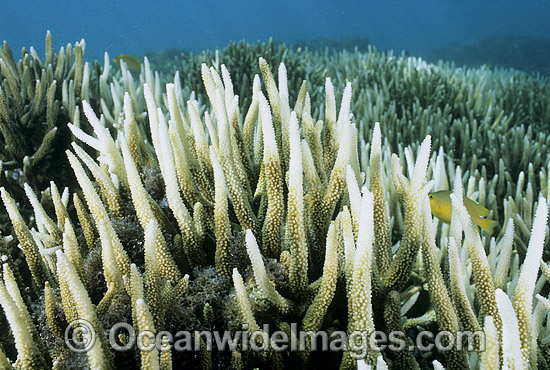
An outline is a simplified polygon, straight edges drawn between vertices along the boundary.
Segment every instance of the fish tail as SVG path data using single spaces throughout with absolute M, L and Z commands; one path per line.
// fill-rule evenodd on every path
M 478 226 L 479 226 L 489 235 L 491 235 L 493 232 L 497 224 L 497 222 L 498 221 L 480 218 L 478 220 Z

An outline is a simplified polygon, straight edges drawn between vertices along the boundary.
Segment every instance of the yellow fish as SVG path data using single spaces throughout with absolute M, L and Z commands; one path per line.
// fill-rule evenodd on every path
M 450 224 L 452 212 L 452 206 L 450 196 L 452 192 L 447 190 L 430 193 L 429 196 L 430 204 L 433 215 L 445 223 Z M 488 234 L 492 234 L 494 228 L 498 223 L 494 220 L 482 218 L 488 216 L 489 210 L 469 198 L 463 197 L 464 204 L 474 224 L 482 228 Z
M 120 68 L 120 63 L 121 59 L 126 65 L 128 69 L 132 72 L 136 72 L 136 73 L 140 72 L 141 64 L 141 62 L 139 58 L 130 55 L 123 54 L 116 56 L 113 60 Z

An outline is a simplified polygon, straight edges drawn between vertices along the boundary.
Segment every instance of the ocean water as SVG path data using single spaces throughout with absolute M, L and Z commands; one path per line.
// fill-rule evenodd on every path
M 245 40 L 253 42 L 270 38 L 291 44 L 299 40 L 355 38 L 367 39 L 379 49 L 401 51 L 430 58 L 454 58 L 461 64 L 459 48 L 475 46 L 462 52 L 476 55 L 475 62 L 493 64 L 493 60 L 514 59 L 510 52 L 502 56 L 503 50 L 520 40 L 519 57 L 525 59 L 532 53 L 539 54 L 536 58 L 550 61 L 550 48 L 546 39 L 550 38 L 550 0 L 460 1 L 422 0 L 383 1 L 331 1 L 327 0 L 287 1 L 179 1 L 173 0 L 157 2 L 140 0 L 130 2 L 101 0 L 83 1 L 16 1 L 2 0 L 0 19 L 0 39 L 7 40 L 13 51 L 17 52 L 23 47 L 33 46 L 43 56 L 45 30 L 52 31 L 56 49 L 69 42 L 73 43 L 83 38 L 87 41 L 85 59 L 102 59 L 104 51 L 108 51 L 111 57 L 123 53 L 139 56 L 162 49 L 173 48 L 194 51 L 224 47 L 231 41 Z M 490 50 L 499 48 L 484 60 L 479 50 Z M 523 61 L 510 60 L 512 67 L 521 68 Z M 488 47 L 485 43 L 501 45 Z M 523 43 L 531 45 L 524 48 Z

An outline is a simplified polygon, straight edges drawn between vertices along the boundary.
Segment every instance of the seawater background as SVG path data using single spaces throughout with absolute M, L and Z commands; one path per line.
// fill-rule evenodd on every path
M 43 56 L 45 32 L 49 29 L 53 34 L 56 52 L 60 46 L 85 38 L 86 42 L 86 59 L 102 59 L 104 51 L 108 51 L 111 57 L 124 53 L 142 56 L 149 51 L 172 48 L 194 51 L 224 47 L 231 41 L 245 40 L 253 42 L 270 38 L 289 43 L 305 39 L 355 37 L 367 38 L 379 49 L 393 49 L 398 52 L 405 50 L 412 55 L 430 55 L 432 51 L 446 46 L 456 50 L 456 45 L 473 44 L 486 37 L 500 38 L 511 34 L 550 39 L 550 0 L 504 0 L 500 1 L 450 0 L 353 0 L 263 1 L 259 0 L 229 1 L 174 0 L 166 1 L 139 0 L 133 1 L 33 1 L 0 0 L 0 39 L 7 40 L 14 54 L 18 55 L 21 48 L 32 46 Z M 550 49 L 535 46 L 539 53 L 548 53 Z M 506 38 L 502 42 L 513 44 Z M 550 63 L 550 54 L 546 59 Z

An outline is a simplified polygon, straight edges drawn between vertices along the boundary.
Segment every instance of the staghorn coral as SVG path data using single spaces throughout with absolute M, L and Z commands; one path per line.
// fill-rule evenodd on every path
M 89 98 L 90 84 L 89 64 L 84 62 L 83 56 L 85 48 L 84 40 L 60 49 L 58 54 L 54 53 L 52 35 L 48 30 L 45 43 L 46 53 L 45 59 L 40 59 L 35 50 L 31 47 L 29 52 L 23 48 L 22 59 L 16 62 L 7 43 L 0 50 L 0 142 L 1 146 L 0 157 L 6 169 L 22 171 L 24 179 L 34 190 L 43 189 L 51 179 L 57 182 L 62 179 L 63 186 L 70 183 L 65 178 L 58 175 L 68 168 L 68 162 L 51 160 L 53 158 L 60 158 L 61 154 L 71 141 L 71 135 L 66 125 L 67 121 L 79 122 L 79 100 Z
M 113 73 L 106 56 L 98 93 L 102 103 L 98 108 L 83 100 L 82 109 L 94 132 L 86 133 L 73 122 L 68 125 L 76 140 L 66 154 L 79 186 L 61 196 L 54 182 L 40 197 L 27 185 L 24 190 L 34 214 L 32 222 L 20 215 L 8 188 L 0 192 L 28 264 L 15 264 L 7 249 L 3 254 L 2 304 L 16 343 L 5 342 L 0 361 L 24 369 L 67 368 L 86 361 L 91 369 L 119 367 L 171 369 L 173 365 L 208 368 L 301 367 L 338 366 L 342 369 L 369 366 L 379 368 L 499 368 L 499 364 L 528 368 L 544 368 L 550 329 L 546 323 L 548 287 L 543 277 L 537 280 L 539 266 L 548 275 L 547 181 L 548 157 L 545 134 L 533 130 L 549 120 L 548 111 L 536 97 L 515 96 L 510 81 L 548 91 L 548 84 L 514 72 L 478 70 L 456 71 L 448 65 L 430 65 L 418 59 L 379 53 L 372 49 L 365 53 L 311 53 L 294 75 L 290 64 L 280 64 L 275 76 L 265 58 L 257 61 L 261 76 L 233 77 L 224 64 L 201 65 L 202 93 L 192 94 L 176 75 L 173 82 L 164 81 L 145 61 L 138 86 L 125 66 Z M 350 336 L 355 332 L 406 330 L 405 344 L 413 344 L 420 330 L 456 332 L 483 328 L 487 331 L 489 350 L 482 353 L 479 340 L 470 351 L 463 349 L 399 352 L 378 343 L 367 352 L 368 336 Z M 136 330 L 189 332 L 188 345 L 199 343 L 195 351 L 172 348 L 167 344 L 150 352 L 134 346 L 129 354 L 110 349 L 104 331 L 118 321 L 129 320 Z M 277 344 L 269 334 L 277 330 L 292 336 L 293 324 L 300 330 L 350 334 L 336 351 L 315 351 L 322 339 L 307 336 L 305 351 L 275 351 Z M 258 334 L 268 350 L 260 353 L 238 344 L 233 352 L 210 348 L 201 330 L 240 330 L 245 323 L 249 334 Z M 60 334 L 74 319 L 87 319 L 99 337 L 87 353 L 71 353 L 59 348 Z M 481 201 L 503 225 L 491 238 L 477 232 L 461 202 L 463 195 Z M 427 191 L 453 186 L 453 218 L 449 227 L 431 219 Z M 50 335 L 39 337 L 31 314 L 40 308 L 26 302 L 18 291 L 32 286 L 29 303 L 43 295 L 45 318 L 38 322 Z M 518 164 L 507 153 L 489 153 L 488 145 L 469 148 L 476 139 L 496 146 L 510 145 L 524 156 Z M 525 149 L 532 143 L 519 138 L 525 133 L 536 138 L 537 152 Z M 401 129 L 412 121 L 419 126 L 422 137 Z M 295 78 L 305 71 L 312 79 L 309 85 Z M 128 344 L 129 337 L 119 333 L 116 345 Z M 335 70 L 345 64 L 348 77 Z M 293 62 L 302 58 L 285 52 Z M 238 51 L 250 56 L 248 46 Z M 32 275 L 30 283 L 19 275 Z M 532 120 L 528 130 L 520 125 Z M 418 298 L 425 288 L 427 299 Z
M 70 147 L 73 136 L 66 122 L 70 122 L 88 132 L 90 127 L 85 117 L 81 117 L 81 101 L 86 100 L 94 107 L 98 107 L 102 104 L 100 94 L 112 80 L 112 76 L 106 74 L 102 80 L 99 75 L 101 71 L 97 62 L 87 62 L 84 58 L 86 44 L 84 40 L 60 48 L 57 55 L 54 50 L 53 36 L 47 31 L 45 41 L 45 55 L 42 59 L 32 46 L 30 50 L 22 49 L 20 60 L 15 59 L 7 41 L 0 50 L 0 186 L 6 188 L 18 201 L 24 198 L 22 186 L 24 182 L 37 193 L 49 186 L 52 181 L 63 190 L 76 184 L 64 151 Z M 0 226 L 3 233 L 12 233 L 3 211 L 0 215 Z M 32 209 L 23 203 L 20 211 L 26 219 L 32 216 Z

